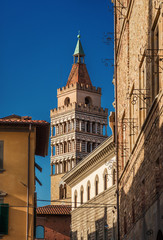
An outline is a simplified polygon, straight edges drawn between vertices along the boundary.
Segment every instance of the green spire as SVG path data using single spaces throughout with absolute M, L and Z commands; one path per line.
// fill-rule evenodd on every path
M 76 47 L 73 55 L 75 56 L 80 55 L 81 56 L 85 56 L 81 43 L 80 38 L 80 30 L 79 33 L 77 36 L 78 39 Z

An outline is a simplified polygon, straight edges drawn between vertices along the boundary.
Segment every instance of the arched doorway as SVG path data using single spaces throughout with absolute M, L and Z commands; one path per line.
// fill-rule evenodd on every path
M 155 240 L 163 240 L 163 235 L 161 230 L 159 230 L 157 235 L 157 239 Z

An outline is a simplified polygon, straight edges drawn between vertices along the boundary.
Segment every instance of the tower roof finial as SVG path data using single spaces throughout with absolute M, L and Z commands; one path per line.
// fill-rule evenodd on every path
M 80 40 L 80 29 L 78 32 L 77 38 Z
M 81 35 L 80 36 L 80 31 L 78 31 L 77 39 L 78 37 L 78 39 L 76 47 L 73 55 L 75 56 L 80 55 L 81 56 L 85 56 L 81 43 L 80 39 Z

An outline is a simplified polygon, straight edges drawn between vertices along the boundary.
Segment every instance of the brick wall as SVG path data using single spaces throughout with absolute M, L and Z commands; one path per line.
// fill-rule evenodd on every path
M 36 224 L 36 226 L 44 226 L 45 234 L 44 239 L 47 240 L 70 240 L 70 232 L 71 216 L 69 215 L 39 215 L 41 214 L 37 215 Z
M 157 238 L 157 233 L 159 229 L 163 231 L 162 217 L 163 201 L 163 175 L 162 171 L 163 163 L 163 145 L 162 141 L 163 137 L 163 100 L 162 95 L 163 71 L 161 59 L 163 46 L 163 31 L 162 8 L 161 1 L 143 0 L 139 1 L 132 0 L 128 1 L 120 1 L 126 7 L 122 9 L 123 15 L 120 14 L 121 11 L 117 11 L 117 86 L 118 134 L 118 155 L 120 178 L 120 231 L 121 239 L 129 239 L 142 240 L 149 239 L 153 240 Z M 155 34 L 158 39 L 156 45 L 154 41 Z M 157 80 L 159 87 L 158 91 L 153 90 L 157 88 Z M 154 50 L 157 43 L 158 47 L 157 51 Z M 159 61 L 155 61 L 155 53 Z M 121 9 L 119 5 L 117 0 L 118 8 Z M 154 65 L 157 64 L 157 70 Z M 124 139 L 126 143 L 124 146 Z

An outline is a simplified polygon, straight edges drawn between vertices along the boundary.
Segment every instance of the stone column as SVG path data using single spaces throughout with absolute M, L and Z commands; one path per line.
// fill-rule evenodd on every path
M 66 133 L 68 133 L 68 120 L 66 123 Z
M 55 173 L 58 174 L 58 163 L 56 163 L 55 166 Z
M 104 125 L 100 124 L 100 135 L 103 135 L 103 126 Z
M 82 152 L 82 140 L 80 140 L 80 152 Z
M 90 142 L 90 152 L 92 152 L 92 142 Z
M 72 120 L 70 120 L 70 132 L 72 129 Z
M 74 130 L 76 130 L 76 119 L 74 119 Z
M 87 141 L 85 141 L 85 152 L 87 152 Z
M 62 173 L 62 162 L 59 162 L 59 173 Z
M 92 122 L 90 122 L 90 133 L 92 133 Z
M 74 158 L 73 160 L 72 158 L 71 163 L 72 169 L 74 166 Z
M 85 121 L 85 132 L 87 132 L 87 121 Z
M 95 122 L 95 132 L 97 135 L 97 122 Z
M 53 136 L 53 125 L 51 125 L 51 136 Z
M 105 136 L 107 136 L 107 125 L 105 125 Z
M 79 131 L 82 131 L 82 121 L 80 119 L 79 124 Z

